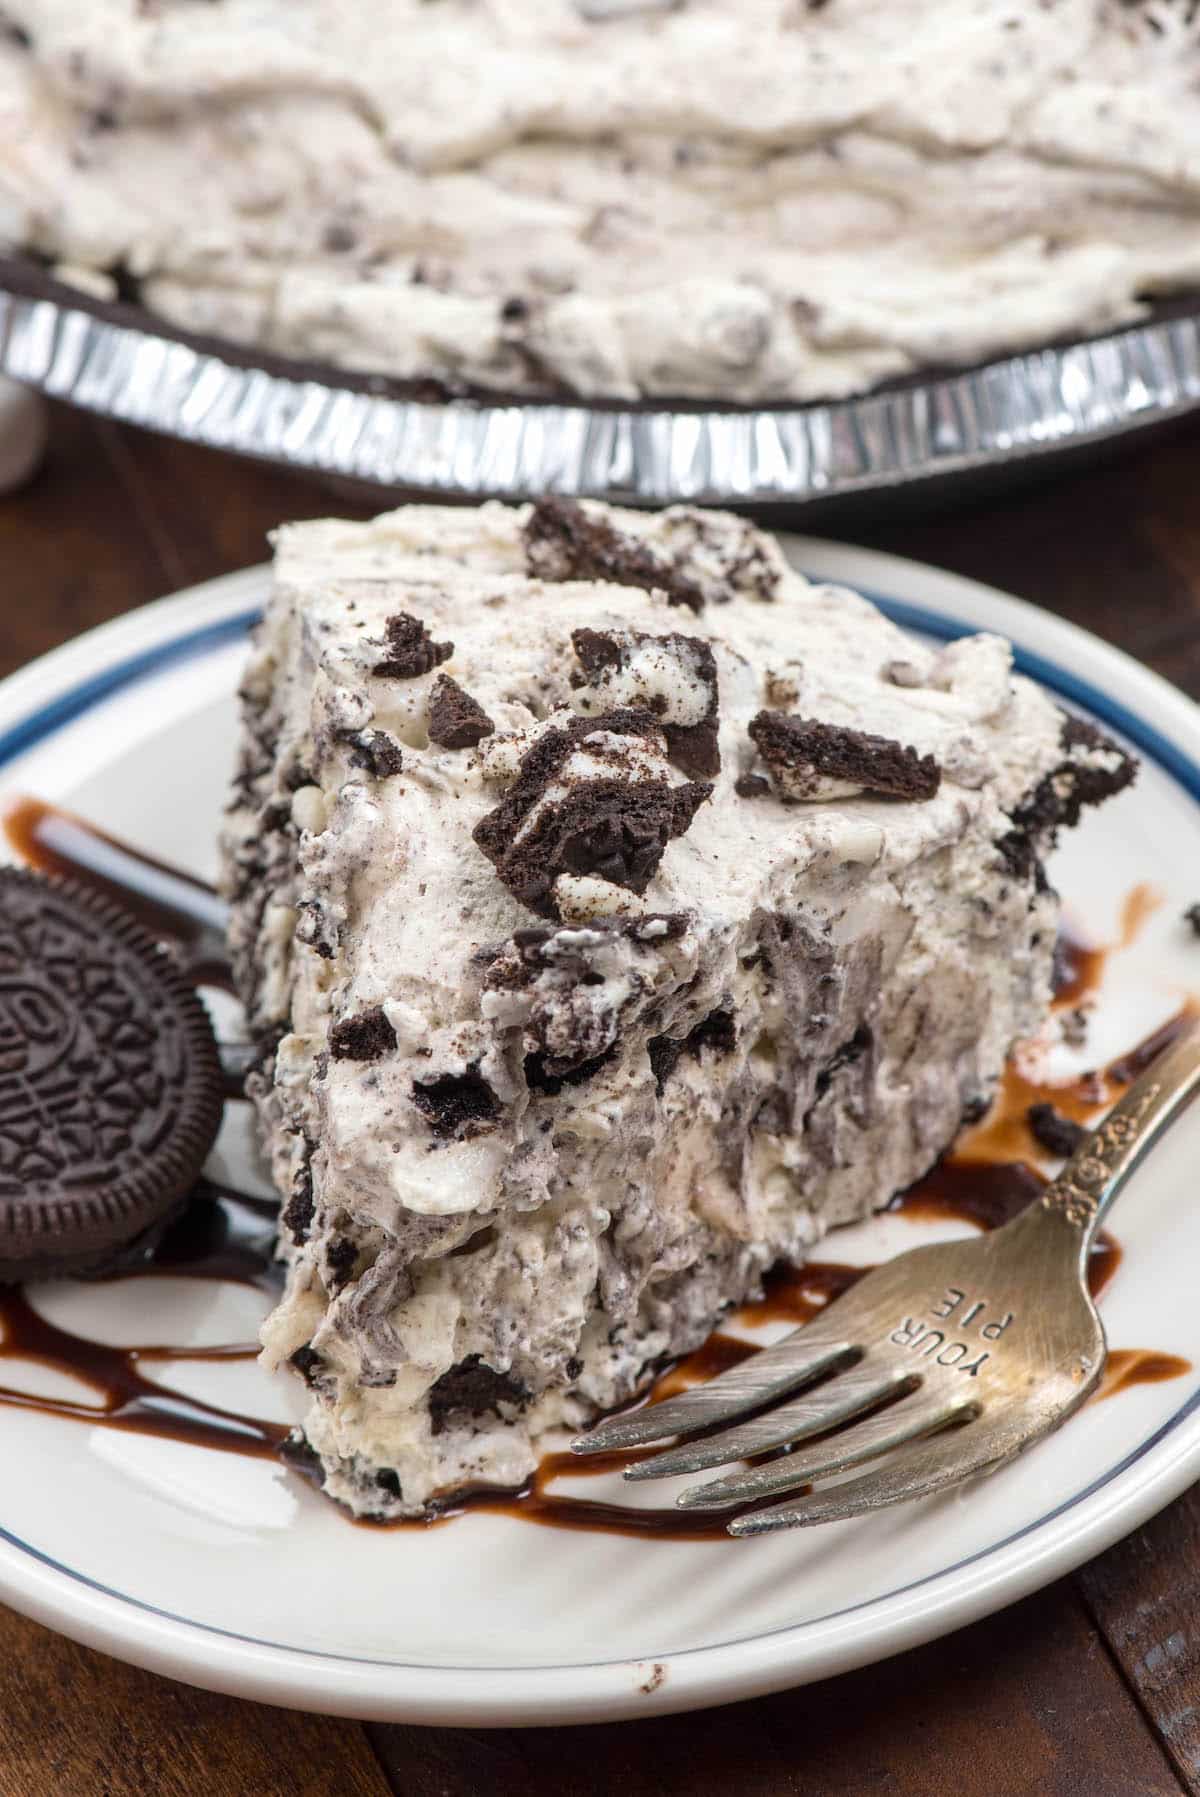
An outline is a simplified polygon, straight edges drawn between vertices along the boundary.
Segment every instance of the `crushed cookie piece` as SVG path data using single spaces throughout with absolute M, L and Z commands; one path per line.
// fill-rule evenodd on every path
M 444 1075 L 428 1081 L 413 1082 L 412 1095 L 413 1103 L 429 1123 L 434 1134 L 446 1140 L 465 1140 L 485 1132 L 499 1118 L 502 1106 L 491 1088 L 474 1067 L 461 1075 Z
M 759 711 L 747 729 L 784 796 L 811 796 L 803 790 L 811 783 L 815 792 L 823 780 L 878 796 L 921 802 L 934 798 L 940 786 L 941 770 L 935 759 L 897 741 L 849 728 L 772 711 Z
M 314 1382 L 314 1375 L 324 1364 L 322 1356 L 313 1349 L 311 1343 L 306 1343 L 292 1353 L 289 1358 L 289 1362 L 302 1376 L 306 1384 L 311 1386 Z
M 735 782 L 734 789 L 738 796 L 749 799 L 763 796 L 769 793 L 771 789 L 769 780 L 764 776 L 751 773 L 740 775 Z
M 430 740 L 445 748 L 458 749 L 477 746 L 480 741 L 495 730 L 494 722 L 478 702 L 448 675 L 439 675 L 433 687 L 428 706 L 427 725 Z
M 348 1237 L 334 1237 L 325 1247 L 324 1258 L 327 1271 L 326 1282 L 332 1292 L 338 1292 L 351 1280 L 358 1257 L 358 1250 L 354 1242 Z
M 718 736 L 718 671 L 710 644 L 703 639 L 676 633 L 657 635 L 633 631 L 580 628 L 572 631 L 572 644 L 589 684 L 599 700 L 644 707 L 658 719 L 666 738 L 668 758 L 690 777 L 712 777 L 721 770 Z
M 342 1019 L 333 1025 L 329 1037 L 330 1052 L 334 1059 L 367 1062 L 375 1061 L 396 1048 L 397 1040 L 393 1029 L 381 1007 L 373 1007 L 365 1011 Z
M 532 1395 L 527 1386 L 511 1372 L 500 1372 L 486 1364 L 478 1354 L 472 1354 L 440 1376 L 430 1388 L 428 1401 L 433 1435 L 441 1434 L 456 1417 L 475 1416 L 497 1411 L 501 1404 L 524 1406 Z
M 530 985 L 544 969 L 574 974 L 584 984 L 600 983 L 602 977 L 591 968 L 588 949 L 579 946 L 579 929 L 560 930 L 545 926 L 515 930 L 509 941 L 489 950 L 483 984 L 490 990 L 516 990 Z M 687 931 L 689 920 L 687 913 L 647 913 L 632 917 L 598 917 L 585 926 L 589 937 L 623 937 L 638 948 L 655 949 L 667 942 L 679 940 Z
M 669 604 L 685 606 L 698 613 L 704 608 L 704 596 L 697 582 L 678 565 L 663 560 L 645 543 L 616 529 L 606 518 L 590 513 L 576 500 L 552 496 L 536 501 L 522 531 L 529 573 L 551 583 L 572 580 L 604 581 L 663 593 Z
M 712 794 L 710 784 L 690 782 L 674 787 L 666 780 L 646 777 L 644 760 L 640 767 L 604 738 L 623 735 L 646 738 L 650 750 L 666 751 L 662 735 L 651 713 L 626 708 L 591 719 L 577 718 L 546 731 L 526 754 L 510 793 L 474 828 L 474 840 L 496 867 L 499 876 L 521 902 L 542 915 L 554 917 L 553 885 L 561 874 L 592 875 L 641 893 L 655 873 L 668 842 L 686 832 L 699 805 Z M 576 747 L 585 749 L 584 767 L 572 777 L 570 761 Z
M 702 1050 L 709 1049 L 719 1053 L 731 1052 L 736 1045 L 737 1033 L 734 1013 L 727 1008 L 719 1007 L 708 1013 L 685 1038 L 684 1049 L 691 1055 L 698 1058 Z
M 660 1097 L 683 1052 L 683 1039 L 660 1035 L 648 1040 L 647 1051 L 657 1091 Z
M 453 655 L 454 645 L 450 642 L 435 643 L 424 623 L 410 614 L 401 612 L 387 619 L 385 625 L 385 657 L 372 668 L 376 676 L 400 679 L 412 678 L 426 673 Z
M 730 1052 L 736 1044 L 736 1023 L 732 1012 L 722 1007 L 709 1012 L 685 1037 L 678 1038 L 662 1035 L 651 1038 L 646 1045 L 657 1092 L 661 1096 L 683 1053 L 698 1060 L 705 1048 L 719 1053 Z
M 1200 902 L 1197 902 L 1186 909 L 1183 914 L 1183 919 L 1190 927 L 1194 935 L 1200 938 Z
M 307 1240 L 315 1213 L 315 1205 L 311 1167 L 307 1162 L 294 1177 L 290 1196 L 281 1214 L 281 1224 L 290 1231 L 294 1243 L 299 1246 Z
M 1039 849 L 1052 846 L 1061 827 L 1075 827 L 1085 806 L 1097 805 L 1128 787 L 1137 776 L 1138 761 L 1092 723 L 1072 714 L 1064 714 L 1060 740 L 1065 757 L 1061 765 L 1043 778 L 1010 813 L 1012 828 L 999 839 L 997 845 L 1009 870 L 1018 877 L 1044 880 Z M 1073 756 L 1075 750 L 1102 754 L 1113 763 L 1107 767 L 1089 766 Z
M 1088 1031 L 1089 1013 L 1086 1006 L 1080 1006 L 1062 1013 L 1059 1018 L 1059 1029 L 1061 1040 L 1069 1046 L 1082 1047 L 1086 1043 Z
M 1043 1102 L 1029 1105 L 1026 1115 L 1027 1124 L 1036 1141 L 1052 1155 L 1069 1158 L 1089 1133 L 1083 1126 L 1062 1114 L 1053 1104 Z
M 351 744 L 349 759 L 353 765 L 377 778 L 389 777 L 400 773 L 403 768 L 403 758 L 400 746 L 388 733 L 378 730 L 369 730 L 348 739 Z
M 567 1057 L 553 1057 L 538 1051 L 527 1054 L 524 1059 L 524 1076 L 529 1090 L 548 1096 L 558 1096 L 565 1087 L 574 1087 L 585 1083 L 614 1059 L 617 1049 L 616 1044 L 602 1054 L 580 1061 L 572 1061 Z

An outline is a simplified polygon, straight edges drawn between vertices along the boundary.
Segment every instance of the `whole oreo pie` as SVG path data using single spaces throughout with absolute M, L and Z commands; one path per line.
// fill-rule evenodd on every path
M 104 1271 L 120 1264 L 152 1242 L 190 1190 L 215 1137 L 222 1110 L 222 1085 L 217 1050 L 205 1009 L 168 955 L 140 925 L 110 902 L 76 885 L 13 868 L 0 868 L 0 1284 Z

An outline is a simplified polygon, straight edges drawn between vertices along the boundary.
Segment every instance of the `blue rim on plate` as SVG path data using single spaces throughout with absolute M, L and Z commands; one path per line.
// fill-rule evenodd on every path
M 103 701 L 145 679 L 227 647 L 249 633 L 261 618 L 261 610 L 253 606 L 212 624 L 194 628 L 152 648 L 130 656 L 71 687 L 0 732 L 0 769 Z M 1135 711 L 1051 659 L 1013 642 L 1015 668 L 1109 726 L 1162 768 L 1194 800 L 1200 803 L 1200 764 Z M 1148 1455 L 1200 1408 L 1200 1387 L 1147 1438 L 1087 1486 L 1017 1530 L 958 1561 L 884 1593 L 805 1620 L 806 1627 L 837 1620 L 904 1595 L 992 1557 L 1086 1501 Z M 43 1552 L 0 1525 L 0 1541 L 75 1583 L 155 1617 L 226 1640 L 296 1656 L 398 1672 L 430 1670 L 427 1664 L 343 1654 L 250 1636 L 174 1612 L 107 1585 Z M 943 641 L 977 633 L 977 628 L 944 612 L 900 600 L 858 583 L 856 589 L 901 628 Z M 676 1661 L 722 1648 L 792 1633 L 795 1622 L 702 1647 L 673 1649 L 667 1657 Z M 625 1665 L 625 1660 L 572 1663 L 576 1669 Z M 486 1674 L 496 1669 L 455 1664 L 446 1671 Z M 529 1665 L 522 1672 L 558 1671 L 558 1667 Z

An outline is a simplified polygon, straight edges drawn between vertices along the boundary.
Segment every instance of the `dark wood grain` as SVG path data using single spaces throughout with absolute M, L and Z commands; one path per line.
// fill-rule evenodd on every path
M 943 1641 L 860 1672 L 756 1702 L 689 1716 L 563 1731 L 446 1731 L 388 1727 L 369 1731 L 403 1797 L 471 1797 L 490 1790 L 598 1797 L 629 1793 L 674 1797 L 710 1792 L 747 1797 L 859 1797 L 875 1791 L 895 1797 L 990 1793 L 1025 1797 L 1177 1797 L 1178 1782 L 1107 1654 L 1104 1643 L 1065 1587 L 1059 1587 Z
M 1166 1749 L 1188 1791 L 1200 1790 L 1200 1486 L 1079 1572 L 1078 1583 L 1093 1620 L 1103 1633 L 1122 1672 L 1156 1726 Z
M 860 521 L 851 540 L 940 565 L 1038 603 L 1124 649 L 1195 694 L 1200 691 L 1200 505 L 1196 484 L 1200 432 L 1191 430 L 1147 448 L 1135 447 L 1121 461 L 980 504 L 874 528 Z
M 0 1797 L 315 1797 L 388 1797 L 390 1787 L 360 1727 L 355 1724 L 294 1714 L 193 1689 L 133 1668 L 52 1634 L 8 1610 L 0 1609 Z
M 1200 1787 L 1200 1495 L 1190 1495 L 1080 1573 L 999 1616 L 875 1668 L 774 1698 L 695 1716 L 579 1730 L 466 1731 L 389 1728 L 310 1720 L 214 1696 L 128 1669 L 0 1610 L 0 1797 L 205 1793 L 403 1793 L 405 1797 L 465 1797 L 494 1792 L 546 1797 L 673 1797 L 674 1793 L 784 1794 L 989 1797 L 1147 1797 Z M 58 410 L 47 469 L 26 493 L 0 502 L 0 674 L 84 629 L 178 586 L 265 559 L 267 530 L 288 517 L 368 514 L 383 502 Z M 1200 504 L 1195 493 L 1200 434 L 1195 428 L 1099 469 L 928 516 L 821 529 L 919 558 L 1014 591 L 1094 630 L 1200 695 Z

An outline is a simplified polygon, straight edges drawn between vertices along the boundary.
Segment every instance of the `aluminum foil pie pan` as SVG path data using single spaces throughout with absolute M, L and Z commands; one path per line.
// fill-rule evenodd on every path
M 1200 300 L 1166 307 L 1149 321 L 1105 336 L 1004 358 L 964 371 L 936 373 L 852 399 L 777 408 L 621 407 L 562 400 L 507 400 L 487 395 L 453 395 L 360 376 L 174 331 L 137 306 L 97 301 L 55 281 L 30 262 L 0 259 L 0 370 L 50 395 L 97 413 L 201 444 L 333 477 L 450 498 L 520 497 L 548 492 L 609 497 L 635 503 L 701 502 L 788 508 L 850 496 L 875 494 L 1061 456 L 1172 419 L 1200 406 Z

